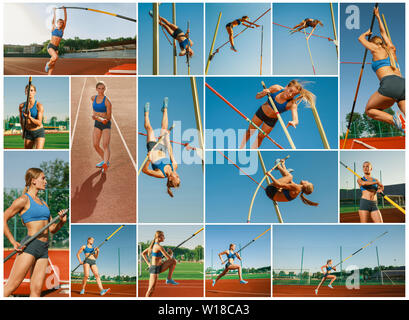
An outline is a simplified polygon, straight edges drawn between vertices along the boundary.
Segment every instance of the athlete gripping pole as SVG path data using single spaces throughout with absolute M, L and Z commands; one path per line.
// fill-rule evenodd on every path
M 68 209 L 65 209 L 60 217 L 60 215 L 58 215 L 51 220 L 48 224 L 43 227 L 36 233 L 32 236 L 30 237 L 20 245 L 19 249 L 21 249 L 28 245 L 30 243 L 40 235 L 53 224 L 55 223 L 68 213 Z M 15 250 L 9 254 L 5 259 L 4 257 L 4 263 L 7 261 L 12 257 L 19 251 Z
M 258 154 L 259 160 L 263 170 L 265 176 L 267 176 L 267 182 L 270 186 L 271 182 L 269 177 L 268 177 L 266 168 L 260 151 L 258 149 Z M 283 221 L 280 210 L 276 201 L 274 200 L 273 199 L 273 204 L 276 211 L 276 214 L 278 219 L 280 223 L 283 223 Z
M 253 243 L 258 239 L 272 229 L 270 228 L 272 227 L 269 228 L 259 235 L 253 239 L 240 249 L 237 251 L 235 251 L 235 253 L 239 253 L 244 249 Z M 228 259 L 224 261 L 223 264 L 227 262 L 228 260 Z
M 366 47 L 365 50 L 361 68 L 356 89 L 356 90 L 353 103 L 352 108 L 349 119 L 346 133 L 343 144 L 342 149 L 345 149 L 346 144 L 351 125 L 355 107 L 359 89 L 365 65 L 366 58 L 368 50 Z M 372 31 L 375 19 L 375 13 L 373 13 L 370 27 L 370 31 Z M 375 3 L 375 8 L 377 8 L 379 3 Z M 369 40 L 371 36 L 369 34 L 367 40 Z
M 94 247 L 94 252 L 107 242 L 111 238 L 125 226 L 126 225 L 122 225 L 119 227 L 111 234 L 102 242 L 95 248 Z M 78 264 L 71 272 L 71 273 L 75 272 L 76 269 L 82 265 L 80 264 Z
M 296 149 L 296 148 L 290 135 L 288 131 L 276 106 L 273 100 L 270 92 L 267 93 L 271 106 L 273 107 L 273 108 L 282 127 L 287 138 L 290 144 L 292 149 Z M 268 89 L 267 88 L 264 82 L 262 80 L 261 83 L 264 89 Z
M 27 113 L 29 101 L 31 85 L 32 85 L 32 78 L 30 75 L 29 80 L 29 82 L 27 88 L 27 95 L 25 108 L 22 109 L 22 138 L 24 141 L 25 137 L 25 131 L 27 120 Z
M 258 191 L 262 185 L 262 184 L 266 178 L 267 179 L 269 173 L 275 169 L 276 169 L 279 164 L 279 163 L 277 164 L 265 174 L 263 178 L 259 183 L 253 196 L 252 199 L 249 209 L 247 223 L 250 223 L 251 213 L 252 213 L 252 209 L 256 195 L 257 195 Z M 290 157 L 289 155 L 285 157 L 284 160 L 288 159 Z M 282 222 L 281 220 L 280 222 Z
M 386 195 L 382 192 L 379 192 L 384 198 L 386 200 L 396 208 L 404 214 L 406 214 L 405 209 L 404 209 L 392 200 Z M 363 180 L 363 178 L 346 165 L 342 162 L 340 160 L 341 165 L 343 166 L 357 177 Z
M 206 87 L 208 88 L 223 101 L 235 111 L 248 122 L 253 126 L 267 138 L 272 142 L 278 147 L 281 149 L 283 149 L 283 147 L 282 147 L 264 132 L 263 130 L 247 117 L 239 110 L 235 107 L 221 95 L 213 88 L 207 83 L 205 83 Z

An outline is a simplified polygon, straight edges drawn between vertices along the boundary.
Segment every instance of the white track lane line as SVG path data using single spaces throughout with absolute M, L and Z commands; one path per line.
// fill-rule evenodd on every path
M 79 113 L 82 100 L 84 90 L 87 79 L 85 76 L 85 78 L 81 92 L 80 97 L 79 104 L 78 102 L 77 112 L 75 117 L 74 126 L 72 132 L 70 147 L 71 151 L 74 139 L 76 129 Z M 71 80 L 72 82 L 72 77 Z M 72 88 L 71 89 L 72 91 Z
M 112 119 L 118 131 L 120 137 L 126 150 L 133 165 L 136 172 L 138 170 L 136 164 L 135 160 L 134 160 L 130 151 L 125 140 L 117 123 L 114 117 L 113 113 L 111 113 L 112 117 Z M 95 76 L 95 80 L 98 82 L 99 81 Z

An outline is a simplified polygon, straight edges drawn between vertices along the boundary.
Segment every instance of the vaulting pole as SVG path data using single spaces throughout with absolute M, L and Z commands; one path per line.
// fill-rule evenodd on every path
M 215 31 L 213 37 L 212 43 L 209 54 L 207 62 L 205 71 L 205 75 L 207 75 L 211 59 L 212 59 L 213 55 L 213 50 L 215 43 L 217 35 L 220 22 L 221 18 L 222 12 L 220 12 L 219 15 Z
M 348 137 L 351 125 L 355 107 L 358 94 L 361 81 L 365 64 L 367 54 L 368 50 L 369 49 L 365 48 L 364 55 L 360 72 L 357 85 L 353 103 L 352 108 L 350 115 L 346 133 L 343 144 L 342 149 L 345 149 L 346 144 Z M 372 31 L 375 18 L 375 14 L 373 13 L 370 27 L 370 31 Z M 375 3 L 375 8 L 377 8 L 379 3 Z M 369 34 L 368 38 L 368 42 L 371 36 Z

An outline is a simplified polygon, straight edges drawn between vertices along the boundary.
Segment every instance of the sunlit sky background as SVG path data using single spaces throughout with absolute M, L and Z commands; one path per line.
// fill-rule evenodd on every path
M 62 3 L 55 4 L 51 3 L 6 3 L 4 6 L 4 44 L 27 45 L 35 43 L 40 44 L 50 39 L 51 36 L 53 12 L 52 8 L 62 6 Z M 82 39 L 86 39 L 103 40 L 107 38 L 132 37 L 136 37 L 136 23 L 109 15 L 89 11 L 74 9 L 67 9 L 67 26 L 64 33 L 64 39 L 78 37 Z M 136 19 L 136 5 L 131 3 L 70 3 L 65 6 L 75 6 L 95 9 L 117 14 Z M 57 10 L 57 19 L 64 18 L 64 14 L 63 10 Z

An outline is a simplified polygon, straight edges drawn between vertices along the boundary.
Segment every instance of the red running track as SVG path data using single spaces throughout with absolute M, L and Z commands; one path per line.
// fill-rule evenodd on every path
M 71 222 L 76 223 L 136 223 L 136 218 L 136 93 L 136 77 L 94 77 L 82 78 L 76 77 L 71 79 L 71 196 L 72 200 L 71 207 Z M 94 166 L 101 161 L 93 147 L 92 137 L 94 122 L 91 118 L 92 114 L 91 96 L 96 94 L 95 86 L 98 80 L 103 80 L 107 86 L 106 94 L 112 103 L 111 140 L 110 145 L 111 153 L 110 166 L 106 174 L 102 174 L 101 170 Z

